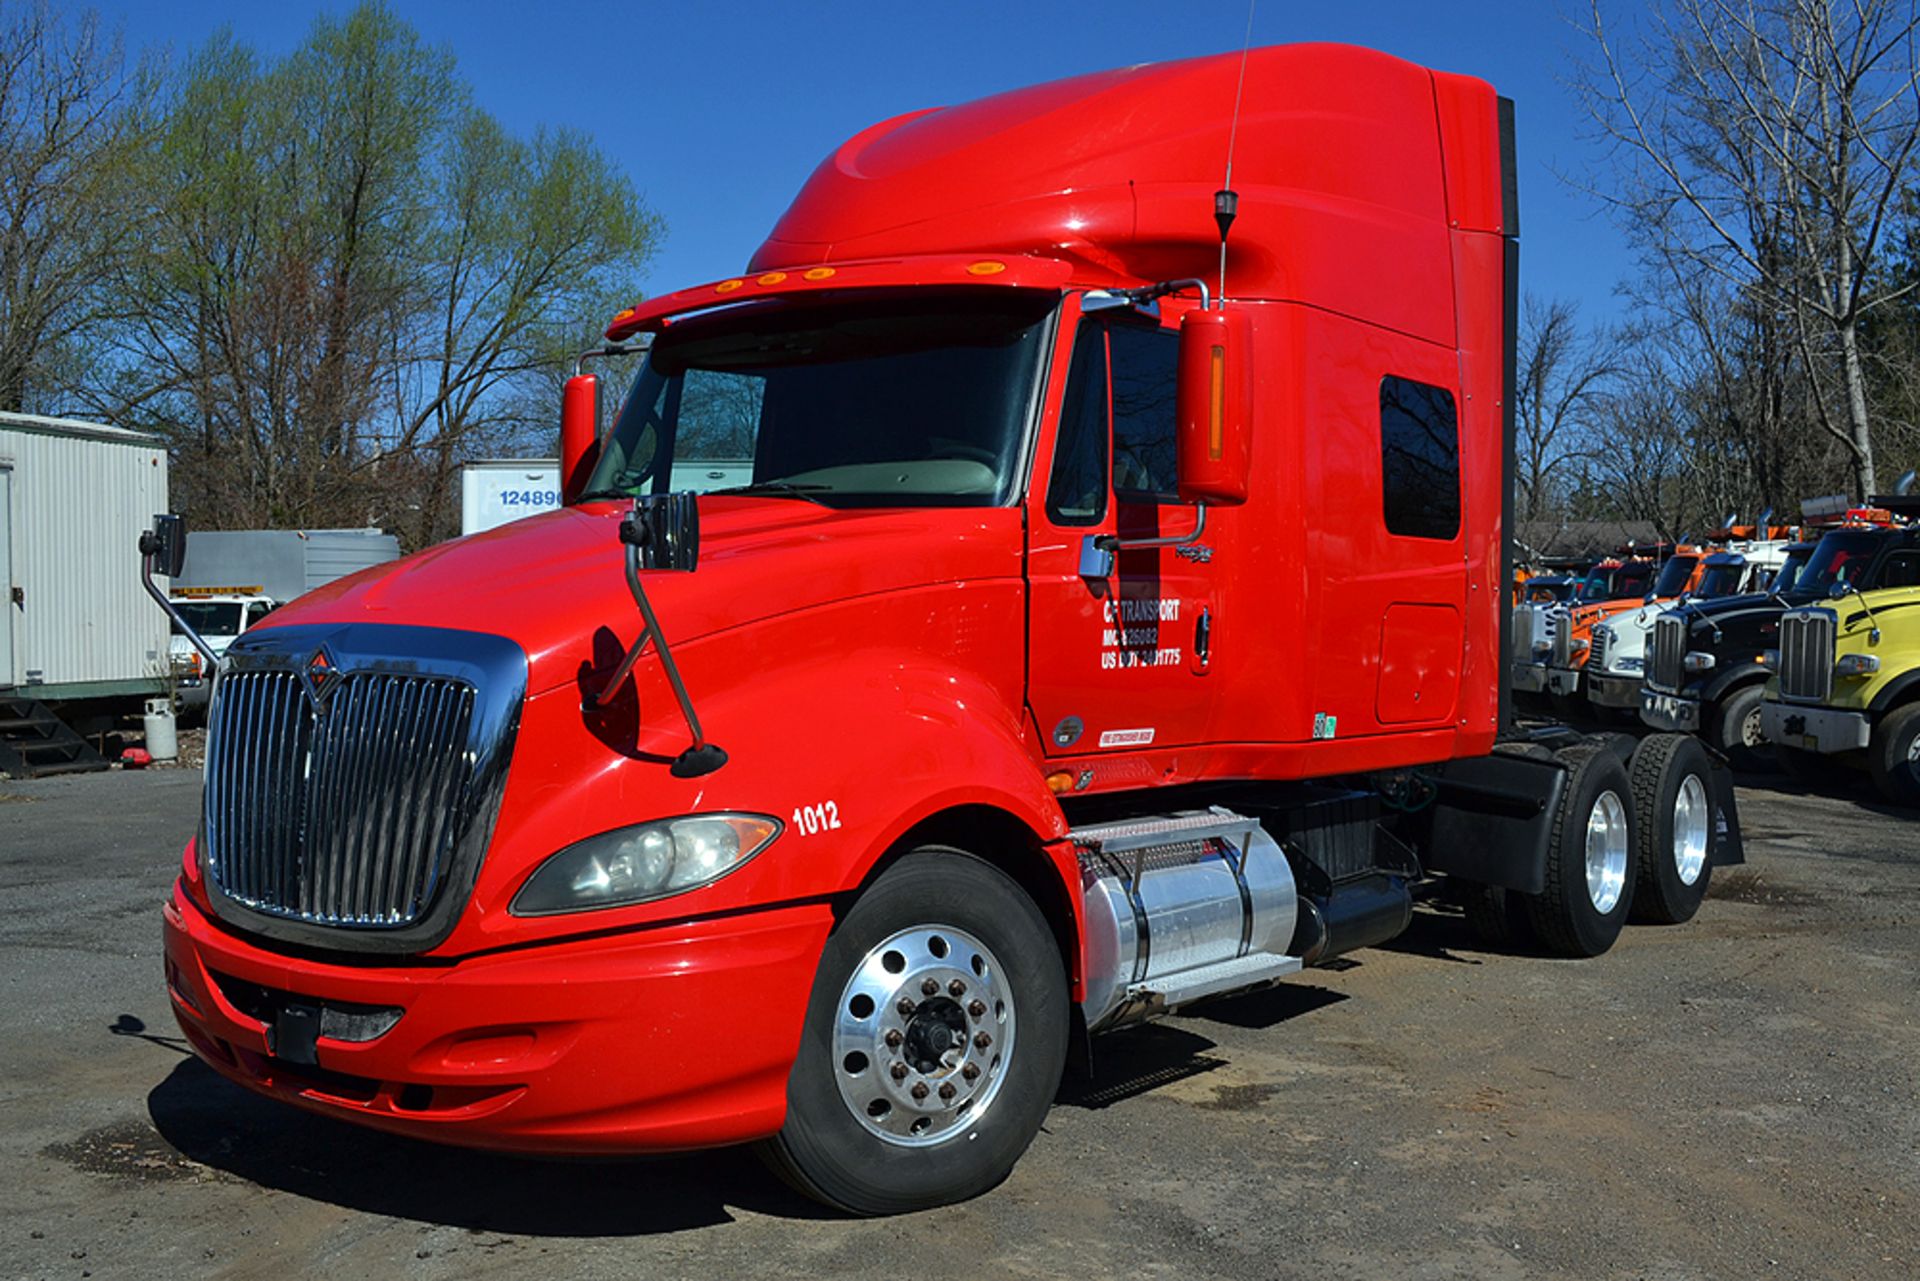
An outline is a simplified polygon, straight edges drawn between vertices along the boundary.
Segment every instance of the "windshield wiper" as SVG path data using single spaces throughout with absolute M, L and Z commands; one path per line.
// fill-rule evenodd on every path
M 575 503 L 594 500 L 631 500 L 634 496 L 631 491 L 615 487 L 607 487 L 587 491 L 575 496 Z
M 713 495 L 760 495 L 796 498 L 824 506 L 828 505 L 812 495 L 822 492 L 832 492 L 832 486 L 817 484 L 800 484 L 786 481 L 772 480 L 716 489 L 707 492 Z

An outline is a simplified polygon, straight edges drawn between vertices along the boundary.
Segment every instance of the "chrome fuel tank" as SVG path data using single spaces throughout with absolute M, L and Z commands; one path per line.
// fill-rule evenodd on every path
M 1261 973 L 1259 965 L 1235 965 L 1244 958 L 1283 957 L 1296 927 L 1296 885 L 1285 854 L 1255 819 L 1216 810 L 1099 824 L 1075 830 L 1085 894 L 1086 964 L 1084 1013 L 1090 1030 L 1124 1021 L 1134 1013 L 1139 993 L 1183 973 Z

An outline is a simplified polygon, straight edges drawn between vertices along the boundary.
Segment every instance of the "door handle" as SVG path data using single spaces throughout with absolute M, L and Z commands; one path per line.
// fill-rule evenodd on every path
M 1209 608 L 1203 606 L 1195 622 L 1194 651 L 1196 659 L 1201 666 L 1207 665 L 1210 660 L 1211 634 L 1211 616 Z

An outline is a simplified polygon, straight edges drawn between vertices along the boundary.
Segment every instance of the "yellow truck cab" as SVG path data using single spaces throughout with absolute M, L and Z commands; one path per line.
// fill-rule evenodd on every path
M 1761 723 L 1787 770 L 1806 781 L 1832 781 L 1848 770 L 1867 769 L 1888 801 L 1920 808 L 1920 545 L 1910 542 L 1889 552 L 1873 591 L 1857 591 L 1846 581 L 1837 582 L 1827 603 L 1787 611 L 1782 617 L 1778 649 L 1767 656 L 1773 671 L 1767 685 Z M 1905 517 L 1920 516 L 1920 495 L 1871 500 Z

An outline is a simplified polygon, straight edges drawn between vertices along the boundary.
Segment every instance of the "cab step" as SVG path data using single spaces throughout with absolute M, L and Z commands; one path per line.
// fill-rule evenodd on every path
M 1303 969 L 1301 958 L 1268 953 L 1254 953 L 1134 984 L 1127 989 L 1127 1000 L 1159 1008 L 1172 1009 L 1202 998 L 1258 985 L 1288 976 Z

